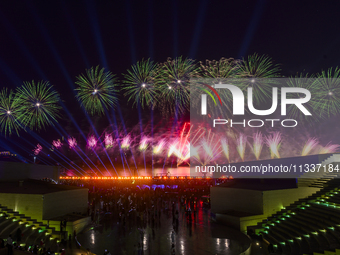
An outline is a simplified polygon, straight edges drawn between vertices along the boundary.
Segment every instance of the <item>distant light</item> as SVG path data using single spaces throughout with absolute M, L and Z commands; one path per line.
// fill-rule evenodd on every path
M 36 106 L 39 107 L 40 107 L 40 103 L 36 103 Z
M 144 83 L 143 82 L 142 87 L 145 87 L 147 85 Z
M 11 111 L 7 111 L 7 114 L 10 115 L 11 113 Z
M 229 239 L 225 239 L 225 247 L 228 248 L 229 246 Z
M 254 83 L 255 81 L 255 79 L 251 79 L 251 82 Z
M 96 89 L 94 89 L 94 93 L 97 93 L 99 91 Z
M 331 92 L 330 90 L 328 93 L 329 96 L 332 96 L 333 94 L 332 90 Z
M 181 80 L 177 80 L 177 83 L 181 83 Z
M 167 88 L 172 89 L 172 87 L 170 86 Z

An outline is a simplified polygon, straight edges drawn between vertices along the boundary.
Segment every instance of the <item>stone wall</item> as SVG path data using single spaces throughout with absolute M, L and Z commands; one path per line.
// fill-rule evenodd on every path
M 0 204 L 20 213 L 20 214 L 24 214 L 34 219 L 41 220 L 42 220 L 43 202 L 43 196 L 40 194 L 17 194 L 5 193 L 1 193 L 0 196 Z
M 267 217 L 279 211 L 284 207 L 288 206 L 299 199 L 307 197 L 320 190 L 320 188 L 306 187 L 301 187 L 299 188 L 291 189 L 277 190 L 263 191 L 263 213 L 265 217 Z
M 76 213 L 86 213 L 88 204 L 87 205 L 88 199 L 88 189 L 76 189 L 74 190 L 69 190 L 50 193 L 44 195 L 43 212 L 43 219 L 46 220 L 62 216 L 67 214 Z
M 73 190 L 69 190 L 61 191 L 45 194 L 26 194 L 0 193 L 0 204 L 5 206 L 13 210 L 30 217 L 39 221 L 46 220 L 57 217 L 63 216 L 67 214 L 78 213 L 87 213 L 88 189 L 75 189 Z
M 211 188 L 211 211 L 216 214 L 216 220 L 224 224 L 228 225 L 245 232 L 248 226 L 256 225 L 259 222 L 293 203 L 301 198 L 305 198 L 320 190 L 320 188 L 306 187 L 287 189 L 262 191 L 230 188 L 226 187 L 220 187 L 216 186 Z M 240 212 L 239 216 L 234 214 L 228 215 L 227 211 L 232 211 L 232 210 Z M 254 214 L 250 216 L 242 216 L 242 212 Z
M 263 214 L 263 204 L 262 191 L 242 189 L 214 186 L 216 187 L 211 187 L 210 191 L 211 201 L 211 211 L 214 213 L 222 213 L 229 210 L 233 210 L 247 213 L 256 214 Z
M 56 166 L 51 166 L 35 164 L 29 164 L 17 162 L 10 162 L 0 161 L 0 181 L 9 180 L 13 180 L 34 179 L 38 179 L 49 178 L 55 180 L 59 180 L 59 168 Z

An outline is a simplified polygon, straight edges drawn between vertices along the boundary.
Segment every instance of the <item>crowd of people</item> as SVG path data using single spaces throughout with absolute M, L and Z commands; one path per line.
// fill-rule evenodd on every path
M 58 184 L 76 186 L 89 189 L 88 202 L 88 214 L 91 218 L 91 223 L 94 227 L 105 223 L 108 219 L 119 226 L 120 235 L 124 237 L 125 233 L 133 228 L 138 229 L 139 237 L 135 244 L 136 254 L 143 254 L 144 250 L 144 246 L 143 242 L 147 227 L 152 230 L 153 238 L 157 230 L 163 224 L 162 217 L 172 222 L 172 230 L 170 238 L 170 254 L 176 254 L 175 245 L 179 224 L 187 224 L 188 228 L 196 221 L 198 209 L 209 208 L 209 199 L 210 187 L 215 184 L 216 180 L 211 179 L 157 180 L 99 180 L 63 179 Z M 52 255 L 56 253 L 45 247 L 43 240 L 38 244 L 26 245 L 20 245 L 21 233 L 20 227 L 14 237 L 10 236 L 5 241 L 0 239 L 0 247 L 8 247 L 8 255 L 13 255 L 13 250 L 16 249 L 34 254 L 47 255 Z M 104 255 L 111 255 L 111 251 L 105 250 L 103 246 Z M 60 229 L 66 224 L 62 220 Z M 59 253 L 64 254 L 65 250 L 60 250 Z
M 17 250 L 29 253 L 43 255 L 53 255 L 56 253 L 50 249 L 52 248 L 46 248 L 43 240 L 42 238 L 39 244 L 29 245 L 27 244 L 21 245 L 21 236 L 22 236 L 20 227 L 18 228 L 14 237 L 10 234 L 4 241 L 4 239 L 0 239 L 0 249 L 6 247 L 7 249 L 7 255 L 13 255 L 14 250 Z M 60 255 L 65 255 L 65 250 L 61 249 L 59 252 Z
M 135 246 L 137 254 L 143 254 L 143 241 L 146 227 L 152 228 L 152 235 L 155 236 L 155 230 L 160 227 L 162 223 L 161 218 L 162 215 L 171 221 L 173 228 L 170 239 L 170 250 L 171 254 L 175 254 L 175 238 L 180 222 L 180 217 L 183 217 L 181 222 L 185 222 L 188 226 L 192 224 L 196 221 L 198 209 L 202 207 L 209 207 L 209 200 L 210 186 L 214 185 L 215 180 L 209 179 L 203 179 L 197 180 L 194 179 L 190 180 L 165 180 L 137 181 L 85 180 L 62 180 L 63 184 L 80 186 L 89 189 L 88 215 L 90 215 L 93 226 L 101 224 L 101 220 L 105 218 L 114 219 L 120 227 L 120 234 L 124 235 L 124 232 L 133 228 L 137 227 L 141 236 Z M 105 251 L 103 255 L 109 255 L 110 251 Z

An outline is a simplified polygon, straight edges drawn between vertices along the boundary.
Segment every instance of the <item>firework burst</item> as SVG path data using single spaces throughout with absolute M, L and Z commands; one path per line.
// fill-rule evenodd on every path
M 318 74 L 314 82 L 314 86 L 318 89 L 314 95 L 315 106 L 321 118 L 328 118 L 336 115 L 340 113 L 340 68 L 336 67 L 336 69 L 330 68 L 326 71 L 322 71 L 321 74 Z
M 309 138 L 311 139 L 308 139 L 303 148 L 301 154 L 301 156 L 305 156 L 309 154 L 310 154 L 311 151 L 316 148 L 319 143 L 318 139 L 314 138 Z
M 259 160 L 263 146 L 264 141 L 263 136 L 261 132 L 258 132 L 253 134 L 253 152 L 255 156 L 256 159 Z
M 159 69 L 160 70 L 159 79 L 160 98 L 164 99 L 163 100 L 161 107 L 164 113 L 171 114 L 175 113 L 182 114 L 190 108 L 189 101 L 190 103 L 190 95 L 189 90 L 190 78 L 191 78 L 197 75 L 197 68 L 193 60 L 189 59 L 180 57 L 173 60 L 169 58 L 166 62 L 161 65 Z
M 201 111 L 202 96 L 202 92 L 207 95 L 212 99 L 206 100 L 207 104 L 207 108 L 208 108 L 210 112 L 208 115 L 210 118 L 212 113 L 215 116 L 227 116 L 232 113 L 232 95 L 227 89 L 214 88 L 216 84 L 228 84 L 230 83 L 235 84 L 239 81 L 236 78 L 234 83 L 231 79 L 225 80 L 219 79 L 211 80 L 213 79 L 194 78 L 190 80 L 190 97 L 191 111 Z M 220 97 L 217 101 L 211 92 L 211 89 L 215 90 Z
M 159 141 L 157 145 L 153 147 L 153 154 L 157 155 L 162 153 L 162 152 L 165 148 L 166 143 L 164 139 L 163 139 Z
M 207 157 L 207 158 L 211 158 L 214 157 L 213 149 L 210 145 L 210 143 L 204 139 L 202 142 L 202 145 L 201 146 L 203 150 Z
M 185 123 L 180 133 L 179 138 L 177 138 L 172 142 L 170 144 L 168 152 L 168 157 L 172 156 L 170 155 L 175 155 L 177 158 L 177 165 L 179 165 L 185 162 L 190 165 L 190 164 L 187 160 L 193 155 L 191 154 L 196 152 L 192 150 L 191 149 L 195 148 L 191 145 L 190 141 L 190 137 L 192 143 L 198 140 L 197 137 L 196 139 L 198 133 L 196 131 L 194 135 L 192 133 L 192 129 L 193 127 L 189 124 L 191 123 Z
M 131 137 L 129 135 L 125 136 L 122 140 L 121 147 L 123 149 L 129 149 L 129 148 L 131 144 Z
M 58 149 L 62 147 L 61 146 L 64 144 L 60 141 L 60 139 L 56 140 L 53 140 L 52 143 L 53 146 Z
M 287 81 L 287 86 L 294 88 L 302 88 L 306 89 L 310 92 L 313 99 L 303 104 L 306 109 L 313 115 L 313 118 L 307 118 L 310 116 L 307 116 L 297 107 L 293 104 L 290 104 L 287 109 L 287 112 L 290 117 L 295 119 L 299 119 L 309 121 L 313 121 L 318 120 L 317 116 L 318 114 L 316 111 L 316 104 L 314 99 L 317 94 L 319 90 L 319 89 L 316 85 L 315 79 L 308 77 L 308 74 L 304 75 L 300 74 L 295 77 L 289 78 L 288 83 Z M 288 93 L 287 98 L 291 99 L 295 99 L 304 98 L 306 95 L 302 93 Z
M 88 139 L 87 144 L 89 149 L 90 147 L 91 149 L 95 148 L 97 144 L 97 140 L 96 140 L 95 136 L 91 135 Z
M 171 144 L 170 145 L 168 153 L 168 157 L 175 155 L 177 158 L 177 166 L 187 161 L 190 157 L 190 144 L 187 140 L 185 143 L 182 143 L 178 140 Z M 189 164 L 188 161 L 187 163 Z
M 37 155 L 42 151 L 43 147 L 39 144 L 37 144 L 37 145 L 34 149 L 33 151 L 34 155 Z
M 191 145 L 190 146 L 190 157 L 197 158 L 195 159 L 199 158 L 199 147 L 195 147 Z
M 339 144 L 334 144 L 328 143 L 328 144 L 320 149 L 319 154 L 322 154 L 333 153 L 337 152 L 340 146 Z
M 213 60 L 214 61 L 206 60 L 205 64 L 202 63 L 204 62 L 200 62 L 200 66 L 201 72 L 203 77 L 208 78 L 215 78 L 217 82 L 219 78 L 230 78 L 235 76 L 235 72 L 237 68 L 237 64 L 236 66 L 237 61 L 232 58 L 227 59 L 222 57 L 219 61 Z
M 104 108 L 109 109 L 114 106 L 117 100 L 115 93 L 116 91 L 115 86 L 116 80 L 114 76 L 111 72 L 107 71 L 103 68 L 99 70 L 99 66 L 95 67 L 97 68 L 92 67 L 91 69 L 86 70 L 86 74 L 82 74 L 77 77 L 76 84 L 79 86 L 75 89 L 77 92 L 77 98 L 80 103 L 84 108 L 84 109 L 92 115 L 98 114 L 100 115 L 104 113 Z
M 246 58 L 243 58 L 239 64 L 236 73 L 236 77 L 243 78 L 241 84 L 242 89 L 249 88 L 253 88 L 253 94 L 254 102 L 258 103 L 265 102 L 272 94 L 273 80 L 268 78 L 274 78 L 280 76 L 280 70 L 279 66 L 274 64 L 271 58 L 265 55 L 260 56 L 256 53 L 252 55 L 250 55 Z M 266 77 L 268 79 L 262 79 Z
M 149 138 L 145 137 L 143 137 L 140 142 L 139 145 L 139 147 L 138 147 L 140 151 L 146 151 L 148 147 L 148 144 Z
M 241 133 L 237 139 L 237 142 L 236 149 L 242 161 L 244 161 L 246 147 L 247 143 L 247 139 L 246 135 Z
M 281 133 L 279 132 L 275 132 L 267 137 L 266 138 L 266 143 L 270 150 L 271 157 L 272 159 L 276 156 L 278 158 L 280 158 L 279 150 L 281 145 Z
M 75 138 L 73 137 L 69 137 L 67 141 L 68 141 L 69 147 L 71 149 L 75 148 L 77 146 L 77 142 Z
M 114 144 L 114 140 L 111 134 L 105 134 L 104 142 L 105 144 L 105 148 L 108 149 L 112 148 Z
M 221 142 L 222 149 L 224 154 L 228 161 L 229 163 L 230 161 L 230 150 L 229 146 L 228 141 L 227 139 L 222 139 Z
M 19 106 L 19 110 L 21 114 L 19 118 L 23 124 L 33 130 L 34 129 L 38 130 L 48 125 L 53 125 L 53 122 L 57 122 L 57 118 L 59 117 L 59 110 L 62 108 L 58 105 L 59 99 L 60 101 L 59 95 L 48 82 L 37 82 L 32 81 L 31 83 L 25 81 L 22 86 L 17 89 L 17 93 Z
M 280 72 L 281 70 L 278 65 L 274 64 L 272 59 L 269 57 L 265 55 L 260 56 L 256 53 L 252 54 L 254 55 L 250 55 L 246 58 L 242 58 L 242 60 L 239 64 L 238 68 L 237 69 L 237 76 L 244 78 L 273 78 L 278 77 L 280 76 Z
M 123 74 L 125 79 L 123 82 L 124 86 L 122 87 L 122 91 L 124 91 L 124 96 L 128 96 L 128 101 L 133 101 L 133 105 L 141 105 L 143 109 L 145 106 L 153 108 L 156 102 L 158 93 L 157 83 L 157 65 L 148 59 L 149 60 L 143 60 L 132 66 L 130 71 L 128 69 L 127 74 Z
M 212 130 L 208 130 L 206 135 L 201 141 L 201 151 L 202 157 L 200 158 L 196 156 L 196 157 L 200 163 L 204 166 L 216 160 L 222 152 L 221 145 L 220 143 L 216 143 L 215 139 L 214 138 L 214 134 L 210 131 Z
M 8 92 L 7 88 L 3 88 L 0 92 L 0 127 L 1 133 L 3 133 L 6 135 L 10 135 L 14 132 L 18 134 L 19 136 L 19 131 L 22 127 L 20 123 L 19 117 L 21 116 L 19 109 L 19 103 L 13 91 Z

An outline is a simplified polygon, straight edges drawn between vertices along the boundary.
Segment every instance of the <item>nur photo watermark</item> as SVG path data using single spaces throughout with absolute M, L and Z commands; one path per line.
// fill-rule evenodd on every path
M 336 89 L 340 84 L 340 79 L 279 78 L 261 79 L 257 78 L 241 79 L 234 78 L 230 79 L 191 79 L 190 84 L 190 158 L 191 174 L 196 176 L 202 174 L 197 169 L 212 169 L 218 165 L 224 169 L 239 169 L 233 172 L 228 171 L 227 175 L 242 178 L 293 178 L 302 177 L 308 178 L 312 175 L 319 177 L 329 173 L 329 169 L 325 164 L 334 163 L 333 171 L 339 171 L 336 162 L 340 162 L 337 158 L 335 153 L 339 147 L 340 140 L 336 134 L 339 123 L 339 118 L 335 118 L 340 111 L 337 102 L 339 93 Z M 206 171 L 203 176 L 220 177 L 223 173 L 216 171 Z M 269 168 L 277 169 L 281 167 L 284 171 L 266 171 L 265 164 Z M 325 158 L 332 158 L 333 162 L 328 162 Z M 318 167 L 318 171 L 306 170 L 311 169 Z M 254 171 L 244 171 L 250 169 Z

